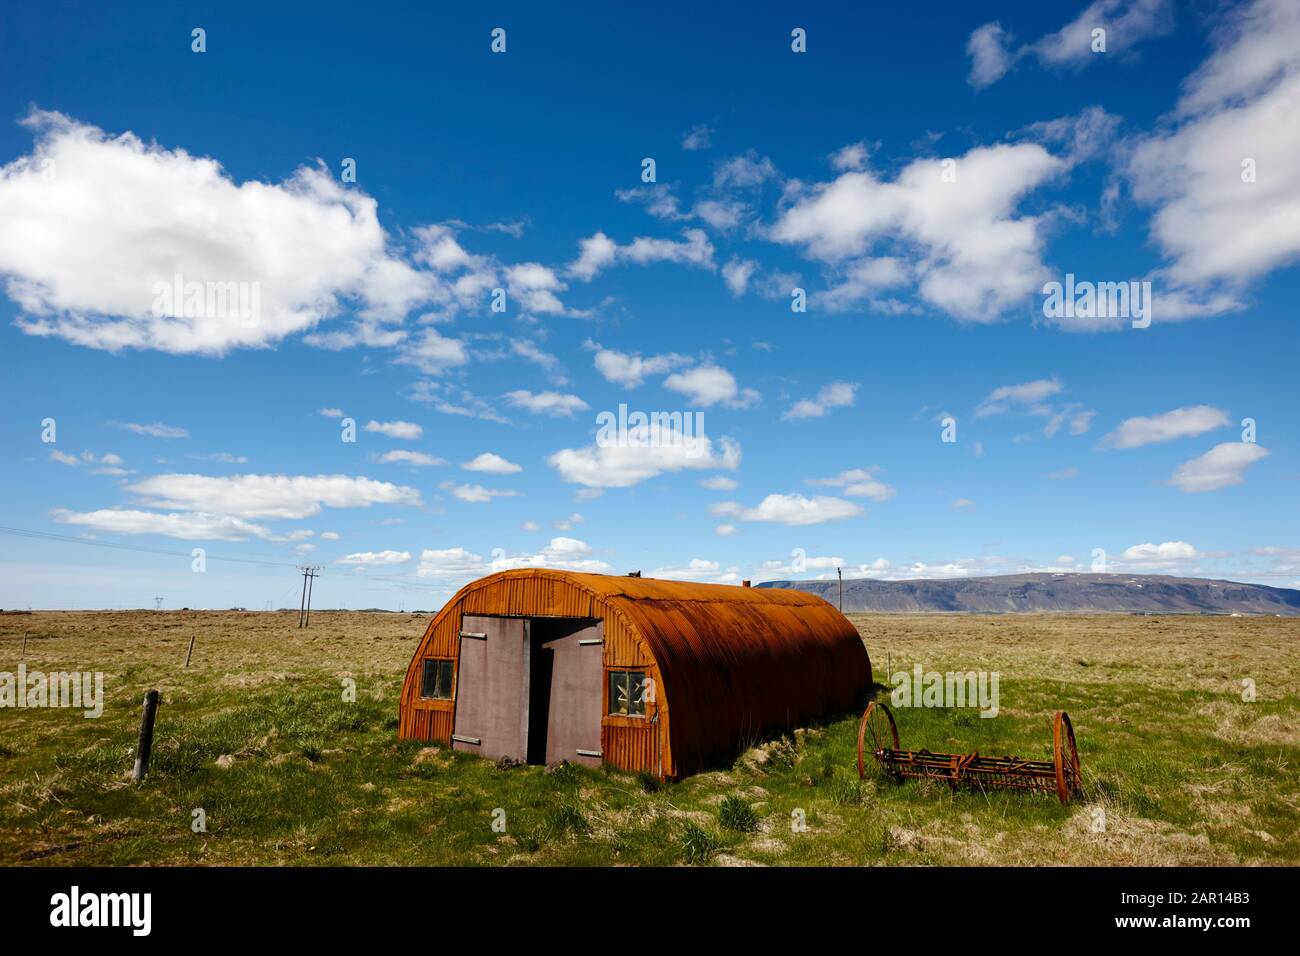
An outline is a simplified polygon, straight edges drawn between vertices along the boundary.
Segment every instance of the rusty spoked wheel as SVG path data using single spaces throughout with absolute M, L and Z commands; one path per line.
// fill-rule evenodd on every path
M 1082 789 L 1079 758 L 1071 722 L 1067 713 L 1059 710 L 1055 716 L 1053 736 L 1054 760 L 1058 797 L 1063 804 L 1068 802 L 1074 796 L 1080 793 Z
M 890 711 L 883 703 L 871 702 L 864 712 L 859 728 L 857 754 L 857 763 L 860 780 L 866 776 L 865 755 L 870 754 L 882 767 L 881 753 L 887 749 L 898 750 L 900 746 L 895 721 Z

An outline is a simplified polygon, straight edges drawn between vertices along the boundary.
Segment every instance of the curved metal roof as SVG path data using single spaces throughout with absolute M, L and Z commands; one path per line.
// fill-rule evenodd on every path
M 709 755 L 757 738 L 768 730 L 793 726 L 826 713 L 852 708 L 871 683 L 871 665 L 863 641 L 853 624 L 823 598 L 804 591 L 744 587 L 533 568 L 503 571 L 467 585 L 447 604 L 450 609 L 475 589 L 506 583 L 517 585 L 498 590 L 510 595 L 493 614 L 546 615 L 541 591 L 557 586 L 577 588 L 632 623 L 659 667 L 662 695 L 670 716 L 673 762 L 681 773 L 700 767 Z

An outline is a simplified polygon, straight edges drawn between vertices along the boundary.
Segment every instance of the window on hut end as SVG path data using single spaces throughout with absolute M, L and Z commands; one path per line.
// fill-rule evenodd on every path
M 437 699 L 448 700 L 452 698 L 452 686 L 453 664 L 451 660 L 430 659 L 424 661 L 421 691 L 421 697 L 427 699 Z
M 632 671 L 621 670 L 609 672 L 609 714 L 627 716 L 645 716 L 645 704 L 646 676 L 644 671 Z

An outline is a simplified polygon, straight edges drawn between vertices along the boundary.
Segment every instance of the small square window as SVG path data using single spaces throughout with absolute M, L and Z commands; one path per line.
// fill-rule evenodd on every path
M 424 661 L 421 691 L 421 697 L 427 699 L 439 699 L 448 700 L 452 698 L 452 686 L 453 664 L 451 660 L 430 659 Z
M 645 716 L 645 706 L 646 676 L 644 671 L 620 671 L 609 671 L 609 703 L 608 712 L 612 715 L 635 716 Z

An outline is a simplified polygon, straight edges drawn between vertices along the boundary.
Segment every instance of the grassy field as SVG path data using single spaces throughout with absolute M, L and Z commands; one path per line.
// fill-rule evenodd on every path
M 1070 711 L 1079 742 L 1087 793 L 1067 808 L 1050 797 L 958 791 L 927 782 L 858 781 L 854 767 L 857 715 L 844 715 L 753 746 L 718 770 L 669 785 L 612 770 L 504 768 L 444 748 L 396 739 L 396 701 L 404 670 L 428 617 L 320 612 L 309 631 L 296 630 L 296 613 L 44 613 L 0 616 L 0 669 L 104 671 L 106 705 L 99 720 L 66 710 L 0 710 L 0 864 L 75 864 L 863 865 L 1240 864 L 1300 862 L 1300 620 L 1243 618 L 855 616 L 882 682 L 891 669 L 999 671 L 1001 710 L 994 720 L 970 710 L 896 709 L 903 747 L 1050 757 L 1049 717 L 1056 708 Z M 128 782 L 143 691 L 152 686 L 162 692 L 151 773 L 141 787 Z M 344 679 L 356 680 L 356 702 L 343 701 Z M 182 668 L 190 636 L 198 637 L 191 667 Z M 1241 700 L 1247 678 L 1255 684 L 1257 701 Z M 207 832 L 194 832 L 195 811 L 201 809 Z

